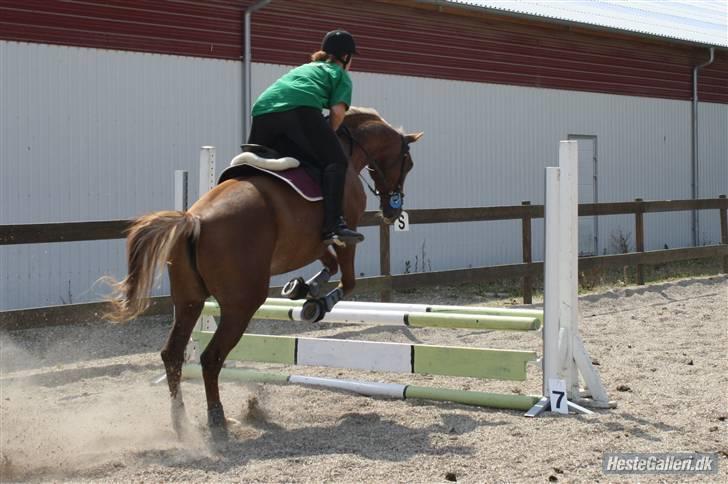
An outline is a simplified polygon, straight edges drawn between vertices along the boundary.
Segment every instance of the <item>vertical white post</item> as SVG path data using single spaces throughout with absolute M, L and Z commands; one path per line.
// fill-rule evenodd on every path
M 174 209 L 180 211 L 186 211 L 188 208 L 188 172 L 185 170 L 175 170 L 174 199 Z
M 543 340 L 543 396 L 550 396 L 549 383 L 549 378 L 560 378 L 559 334 L 560 324 L 560 266 L 559 262 L 560 238 L 559 210 L 560 187 L 560 169 L 555 167 L 546 167 L 545 172 L 545 182 L 544 239 L 545 243 L 544 258 L 544 307 Z
M 216 182 L 216 172 L 215 159 L 216 151 L 214 146 L 202 146 L 200 152 L 199 175 L 199 187 L 198 198 L 200 198 L 214 187 Z M 186 351 L 186 361 L 192 361 L 199 359 L 198 349 L 191 339 Z M 207 316 L 200 316 L 197 321 L 195 326 L 195 330 L 202 330 L 207 328 L 206 324 Z
M 592 399 L 589 405 L 602 408 L 612 408 L 617 405 L 609 401 L 607 393 L 578 333 L 578 150 L 576 141 L 561 141 L 559 151 L 559 168 L 552 167 L 546 168 L 545 176 L 544 279 L 543 370 L 543 397 L 524 415 L 534 417 L 549 408 L 549 378 L 558 378 L 566 381 L 569 408 L 586 414 L 593 413 L 575 402 L 582 402 L 579 385 L 579 375 L 583 377 Z
M 198 194 L 200 198 L 215 186 L 216 179 L 215 176 L 215 147 L 211 146 L 202 146 L 200 153 L 200 166 L 199 189 Z
M 567 391 L 570 400 L 574 401 L 580 399 L 579 388 L 579 376 L 574 360 L 574 338 L 578 333 L 578 148 L 577 141 L 560 141 L 559 156 L 560 178 L 560 243 L 559 258 L 561 271 L 559 296 L 560 300 L 560 326 L 563 333 L 561 340 L 563 345 L 561 352 L 567 365 L 567 370 L 564 375 L 567 385 Z

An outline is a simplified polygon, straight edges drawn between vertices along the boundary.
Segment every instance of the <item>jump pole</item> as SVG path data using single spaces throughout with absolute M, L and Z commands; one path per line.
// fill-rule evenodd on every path
M 540 328 L 540 321 L 537 317 L 517 316 L 502 316 L 486 314 L 467 314 L 436 312 L 409 312 L 393 310 L 339 308 L 338 303 L 331 312 L 327 313 L 321 321 L 331 323 L 366 324 L 416 327 L 478 329 L 525 331 L 536 330 Z M 252 317 L 255 319 L 305 321 L 302 317 L 302 305 L 262 305 Z M 220 316 L 220 310 L 216 303 L 207 302 L 203 310 L 203 316 Z
M 539 396 L 495 393 L 419 386 L 415 385 L 360 381 L 286 374 L 284 373 L 268 372 L 239 368 L 223 368 L 219 376 L 228 381 L 236 381 L 246 383 L 259 383 L 283 385 L 288 384 L 318 387 L 327 389 L 344 391 L 370 397 L 374 397 L 398 399 L 421 399 L 439 401 L 448 401 L 462 404 L 504 409 L 528 410 L 539 400 Z M 183 365 L 182 374 L 183 378 L 201 379 L 201 366 L 194 364 Z
M 364 310 L 383 310 L 390 311 L 440 313 L 475 314 L 502 316 L 531 317 L 543 321 L 543 311 L 536 309 L 506 308 L 494 307 L 464 306 L 433 305 L 402 303 L 388 303 L 353 301 L 340 301 L 335 305 L 334 310 L 341 309 Z M 281 298 L 268 298 L 263 305 L 270 306 L 284 306 L 291 307 L 302 306 L 305 301 L 299 300 L 292 300 Z
M 525 381 L 527 377 L 527 366 L 538 359 L 537 351 L 450 346 L 342 339 L 254 334 L 245 334 L 228 355 L 230 361 L 269 363 L 296 366 L 310 366 L 394 373 L 422 374 L 504 380 L 509 381 Z M 214 335 L 214 331 L 196 331 L 191 335 L 196 344 L 201 348 L 206 347 Z

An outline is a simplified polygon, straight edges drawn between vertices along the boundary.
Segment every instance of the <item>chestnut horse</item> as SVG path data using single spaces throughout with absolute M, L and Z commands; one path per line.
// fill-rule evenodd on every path
M 218 377 L 225 359 L 243 335 L 252 316 L 267 298 L 270 277 L 300 268 L 319 259 L 332 275 L 341 267 L 340 292 L 347 296 L 355 286 L 355 246 L 334 247 L 335 253 L 321 242 L 323 211 L 321 202 L 306 202 L 291 188 L 271 176 L 261 174 L 226 180 L 204 195 L 186 212 L 165 211 L 148 214 L 135 221 L 127 236 L 128 276 L 113 286 L 111 319 L 119 321 L 136 317 L 148 307 L 150 292 L 157 272 L 164 264 L 168 268 L 174 312 L 174 324 L 161 352 L 172 401 L 171 410 L 173 425 L 179 435 L 184 434 L 187 422 L 180 386 L 185 349 L 206 300 L 211 295 L 219 302 L 221 314 L 218 328 L 200 358 L 208 409 L 208 424 L 214 439 L 227 438 L 226 421 L 219 394 Z M 345 117 L 339 136 L 342 146 L 350 156 L 343 207 L 345 217 L 351 227 L 356 228 L 365 209 L 366 199 L 362 184 L 357 178 L 367 166 L 379 196 L 383 220 L 391 225 L 400 214 L 403 182 L 413 165 L 409 152 L 409 144 L 419 139 L 423 133 L 406 134 L 394 129 L 373 110 L 352 108 Z

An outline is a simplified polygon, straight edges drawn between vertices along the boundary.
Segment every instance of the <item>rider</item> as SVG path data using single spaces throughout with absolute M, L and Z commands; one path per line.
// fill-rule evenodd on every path
M 351 34 L 343 30 L 333 30 L 324 36 L 320 50 L 311 55 L 311 62 L 293 69 L 280 78 L 263 92 L 256 101 L 252 110 L 253 121 L 248 142 L 274 148 L 286 154 L 298 157 L 301 161 L 315 164 L 321 174 L 321 183 L 324 200 L 324 220 L 322 238 L 325 244 L 355 244 L 365 239 L 363 235 L 347 227 L 342 212 L 344 184 L 348 166 L 348 160 L 335 133 L 343 121 L 346 112 L 351 104 L 352 84 L 348 71 L 351 65 L 352 55 L 357 54 L 355 42 Z M 322 113 L 322 109 L 329 109 L 328 123 Z

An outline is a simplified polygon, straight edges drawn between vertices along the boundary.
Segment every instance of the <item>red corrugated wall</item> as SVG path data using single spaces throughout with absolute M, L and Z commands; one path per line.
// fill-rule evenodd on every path
M 585 29 L 488 15 L 475 15 L 452 9 L 441 12 L 396 1 L 275 0 L 253 16 L 253 61 L 294 65 L 306 61 L 307 55 L 317 47 L 323 32 L 338 27 L 348 28 L 356 37 L 362 54 L 354 63 L 355 70 L 393 74 L 687 100 L 691 98 L 691 67 L 708 59 L 707 49 L 659 40 L 643 40 L 638 37 L 594 32 Z M 0 39 L 37 42 L 240 60 L 242 40 L 242 13 L 252 0 L 106 0 L 0 0 Z M 702 71 L 700 77 L 700 100 L 728 103 L 728 51 L 721 49 L 716 52 L 716 62 Z

